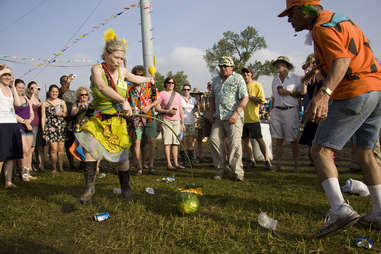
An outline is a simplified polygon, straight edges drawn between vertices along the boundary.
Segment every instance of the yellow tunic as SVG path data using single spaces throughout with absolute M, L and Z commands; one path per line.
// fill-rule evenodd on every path
M 92 82 L 91 87 L 93 99 L 92 106 L 95 110 L 105 110 L 100 113 L 103 115 L 113 115 L 113 116 L 102 121 L 98 114 L 93 116 L 81 127 L 80 132 L 76 133 L 76 137 L 81 146 L 97 160 L 105 159 L 112 162 L 120 162 L 128 160 L 128 152 L 131 145 L 131 140 L 128 132 L 126 119 L 118 115 L 115 105 L 111 99 L 105 96 L 97 89 L 96 85 Z M 126 98 L 127 88 L 127 84 L 121 77 L 120 70 L 118 70 L 118 79 L 115 84 L 118 94 Z M 108 84 L 106 76 L 103 69 L 100 64 L 99 66 L 102 70 L 102 74 L 104 81 Z

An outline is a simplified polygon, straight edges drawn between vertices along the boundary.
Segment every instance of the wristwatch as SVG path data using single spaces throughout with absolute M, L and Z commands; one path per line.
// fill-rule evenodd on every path
M 332 94 L 332 90 L 325 86 L 323 86 L 322 85 L 321 90 L 329 96 L 333 95 Z

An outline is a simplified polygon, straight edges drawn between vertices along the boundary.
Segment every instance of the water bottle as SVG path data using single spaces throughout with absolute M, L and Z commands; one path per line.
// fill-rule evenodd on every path
M 278 221 L 273 219 L 268 216 L 266 212 L 261 212 L 258 217 L 258 223 L 263 227 L 275 231 L 277 224 Z
M 178 134 L 178 138 L 181 140 L 182 140 L 184 133 L 182 132 Z

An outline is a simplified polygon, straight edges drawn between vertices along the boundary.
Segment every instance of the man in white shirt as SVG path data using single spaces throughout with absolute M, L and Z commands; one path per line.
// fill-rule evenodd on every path
M 272 105 L 270 127 L 271 135 L 274 140 L 275 146 L 275 152 L 274 161 L 276 166 L 275 170 L 280 170 L 281 167 L 282 147 L 284 141 L 291 143 L 294 160 L 294 167 L 295 171 L 298 171 L 298 148 L 297 141 L 300 129 L 298 102 L 298 98 L 303 94 L 303 85 L 302 78 L 288 71 L 293 70 L 293 66 L 288 58 L 284 56 L 279 56 L 273 64 L 279 74 L 274 79 L 272 83 L 272 97 L 273 101 Z

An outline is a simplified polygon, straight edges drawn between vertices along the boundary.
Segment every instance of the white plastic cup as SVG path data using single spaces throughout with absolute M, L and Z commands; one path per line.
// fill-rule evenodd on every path
M 258 223 L 263 227 L 275 231 L 278 221 L 273 219 L 268 216 L 266 212 L 261 212 L 258 217 Z

